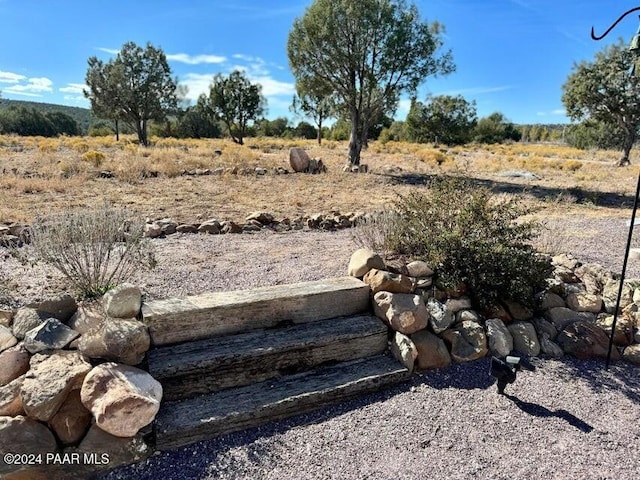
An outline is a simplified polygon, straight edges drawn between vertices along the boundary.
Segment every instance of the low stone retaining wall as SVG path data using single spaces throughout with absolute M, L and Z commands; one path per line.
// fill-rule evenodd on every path
M 0 475 L 19 470 L 24 478 L 36 478 L 39 472 L 46 472 L 46 478 L 55 478 L 56 472 L 71 479 L 70 472 L 77 474 L 99 468 L 108 468 L 140 460 L 152 452 L 143 439 L 160 407 L 162 388 L 144 369 L 134 366 L 142 363 L 151 343 L 147 328 L 140 320 L 141 292 L 136 286 L 123 285 L 109 291 L 100 301 L 78 306 L 72 297 L 65 295 L 13 311 L 0 310 L 0 450 L 5 455 L 0 460 Z
M 606 358 L 619 285 L 610 272 L 596 264 L 583 265 L 571 256 L 563 255 L 553 257 L 554 276 L 548 280 L 549 288 L 536 296 L 536 307 L 532 310 L 510 301 L 504 301 L 491 312 L 479 312 L 473 309 L 469 298 L 464 295 L 464 286 L 456 291 L 442 292 L 433 285 L 433 270 L 423 262 L 386 266 L 381 257 L 362 248 L 353 254 L 349 267 L 349 274 L 360 278 L 372 288 L 372 309 L 394 332 L 391 343 L 392 352 L 411 370 L 441 368 L 453 362 L 467 362 L 489 355 L 504 357 L 513 352 L 529 357 L 540 356 L 559 358 L 567 353 L 581 359 L 597 357 Z M 622 358 L 640 366 L 640 280 L 629 280 L 624 283 L 612 354 L 614 360 Z

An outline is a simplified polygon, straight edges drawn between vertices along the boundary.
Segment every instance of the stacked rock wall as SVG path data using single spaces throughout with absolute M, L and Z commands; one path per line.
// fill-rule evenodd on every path
M 397 358 L 409 368 L 428 369 L 445 367 L 452 362 L 467 362 L 489 355 L 504 357 L 513 352 L 529 357 L 540 356 L 556 358 L 569 354 L 581 359 L 607 356 L 619 283 L 610 272 L 596 264 L 582 264 L 570 256 L 560 255 L 552 258 L 555 273 L 548 281 L 549 289 L 536 295 L 534 311 L 506 299 L 488 313 L 474 310 L 469 298 L 464 295 L 464 287 L 448 292 L 438 290 L 433 284 L 434 272 L 425 262 L 416 261 L 406 264 L 386 266 L 382 258 L 367 250 L 361 249 L 353 253 L 349 267 L 349 274 L 360 278 L 371 287 L 373 311 L 392 329 L 391 348 Z M 624 281 L 623 292 L 614 338 L 613 359 L 623 358 L 640 365 L 640 280 Z

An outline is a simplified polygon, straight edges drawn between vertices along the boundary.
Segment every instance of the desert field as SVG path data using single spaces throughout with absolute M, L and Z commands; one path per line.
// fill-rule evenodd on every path
M 0 222 L 29 222 L 37 215 L 108 201 L 117 206 L 124 206 L 149 219 L 171 218 L 179 222 L 194 222 L 211 218 L 240 221 L 251 212 L 264 209 L 279 218 L 293 218 L 318 213 L 380 210 L 413 189 L 424 188 L 432 176 L 442 174 L 461 176 L 491 188 L 499 195 L 518 195 L 541 209 L 539 215 L 548 218 L 572 215 L 605 217 L 621 215 L 622 210 L 631 208 L 639 167 L 614 167 L 620 153 L 612 151 L 584 151 L 560 145 L 541 144 L 473 145 L 449 148 L 421 144 L 372 142 L 362 156 L 362 162 L 369 166 L 369 174 L 343 173 L 347 155 L 347 142 L 324 141 L 321 147 L 314 141 L 250 137 L 242 147 L 227 140 L 153 139 L 153 147 L 138 147 L 133 137 L 123 137 L 118 143 L 112 137 L 71 137 L 49 138 L 0 135 Z M 322 160 L 328 168 L 328 174 L 291 174 L 287 152 L 292 147 L 304 147 L 311 156 Z M 278 167 L 289 170 L 290 174 L 276 174 Z M 256 174 L 256 168 L 265 168 L 266 174 Z

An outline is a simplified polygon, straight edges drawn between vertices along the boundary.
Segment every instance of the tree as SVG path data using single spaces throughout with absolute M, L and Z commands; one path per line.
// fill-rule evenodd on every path
M 619 128 L 625 133 L 624 138 L 620 146 L 624 154 L 617 165 L 622 166 L 630 164 L 630 152 L 637 138 L 637 131 L 640 124 L 640 77 L 628 74 L 635 62 L 635 54 L 628 51 L 621 42 L 609 46 L 597 53 L 594 62 L 584 61 L 574 65 L 573 70 L 563 87 L 562 100 L 568 115 L 572 120 L 582 121 L 588 119 L 602 123 L 612 129 Z
M 177 80 L 172 77 L 164 52 L 148 43 L 144 50 L 132 41 L 124 44 L 117 56 L 106 64 L 94 57 L 88 59 L 89 68 L 85 80 L 89 89 L 84 91 L 85 96 L 90 99 L 92 109 L 97 117 L 112 118 L 116 123 L 120 120 L 124 121 L 134 128 L 142 145 L 148 146 L 147 124 L 149 120 L 164 121 L 168 113 L 174 112 L 177 107 Z
M 59 111 L 54 111 L 45 113 L 45 117 L 50 121 L 54 128 L 56 135 L 79 135 L 80 131 L 76 120 L 69 115 Z
M 430 24 L 421 20 L 417 8 L 403 0 L 314 0 L 303 16 L 295 20 L 288 38 L 287 48 L 290 65 L 297 82 L 314 85 L 335 95 L 339 115 L 348 117 L 351 122 L 349 150 L 349 163 L 359 165 L 361 152 L 371 122 L 381 113 L 392 114 L 396 108 L 402 92 L 414 93 L 427 76 L 451 73 L 454 69 L 450 52 L 436 56 L 442 44 L 441 35 L 444 28 L 436 22 Z
M 208 99 L 208 105 L 214 116 L 222 121 L 225 125 L 229 134 L 234 142 L 242 145 L 250 123 L 254 122 L 265 113 L 266 100 L 261 93 L 261 85 L 251 83 L 243 72 L 235 70 L 227 78 L 221 74 L 216 75 L 210 89 L 210 95 Z
M 335 109 L 335 100 L 326 86 L 315 84 L 310 78 L 305 81 L 301 80 L 296 82 L 296 95 L 293 97 L 291 109 L 294 113 L 302 113 L 313 121 L 317 128 L 317 140 L 319 146 L 322 142 L 323 122 L 332 117 Z
M 479 120 L 474 130 L 474 141 L 478 143 L 487 143 L 485 144 L 501 143 L 507 140 L 520 141 L 522 135 L 520 131 L 516 129 L 514 125 L 508 121 L 502 113 L 495 112 L 490 115 Z
M 318 129 L 311 124 L 305 121 L 300 121 L 293 131 L 293 135 L 298 138 L 311 139 L 318 139 L 319 143 L 322 135 L 318 133 Z
M 291 130 L 291 128 L 289 125 L 289 120 L 285 117 L 279 117 L 273 120 L 261 119 L 258 123 L 258 134 L 263 136 L 270 137 L 282 137 L 287 132 Z
M 431 97 L 426 104 L 413 100 L 406 120 L 407 130 L 410 140 L 421 143 L 430 141 L 437 144 L 442 143 L 448 145 L 459 145 L 467 143 L 471 140 L 474 128 L 477 122 L 475 102 L 469 102 L 461 96 L 451 96 L 444 95 Z

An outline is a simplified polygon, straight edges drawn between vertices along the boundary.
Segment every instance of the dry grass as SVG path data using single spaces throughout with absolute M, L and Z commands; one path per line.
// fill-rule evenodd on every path
M 608 193 L 633 195 L 638 167 L 615 168 L 618 152 L 582 151 L 567 147 L 541 144 L 524 144 L 435 148 L 425 145 L 390 142 L 383 145 L 374 141 L 363 155 L 363 162 L 369 165 L 371 174 L 347 174 L 342 172 L 347 150 L 346 143 L 326 141 L 321 148 L 312 140 L 248 139 L 246 146 L 238 146 L 227 140 L 153 139 L 154 147 L 140 148 L 132 137 L 125 137 L 119 142 L 107 137 L 63 137 L 55 139 L 32 137 L 0 136 L 0 221 L 30 221 L 41 211 L 58 212 L 70 207 L 96 205 L 104 201 L 131 208 L 148 217 L 171 217 L 179 221 L 195 221 L 200 218 L 211 218 L 242 220 L 247 213 L 256 210 L 267 210 L 280 217 L 293 217 L 337 210 L 342 212 L 379 210 L 400 194 L 424 187 L 407 181 L 407 176 L 445 174 L 463 175 L 480 180 L 531 188 L 542 187 L 550 192 L 545 200 L 535 199 L 545 207 L 544 215 L 566 214 L 570 211 L 588 215 L 619 215 L 619 209 L 597 207 L 600 197 Z M 288 168 L 288 149 L 294 146 L 305 148 L 312 157 L 320 157 L 330 170 L 322 175 L 291 174 L 278 176 L 272 172 L 277 167 Z M 527 171 L 540 176 L 540 180 L 501 177 L 504 171 Z M 190 176 L 182 173 L 199 169 L 215 169 L 221 167 L 228 171 L 220 175 Z M 257 166 L 265 168 L 270 172 L 263 176 L 229 173 L 229 168 L 252 173 Z M 100 171 L 113 171 L 113 178 L 100 178 Z M 576 203 L 576 192 L 583 192 L 580 205 Z

